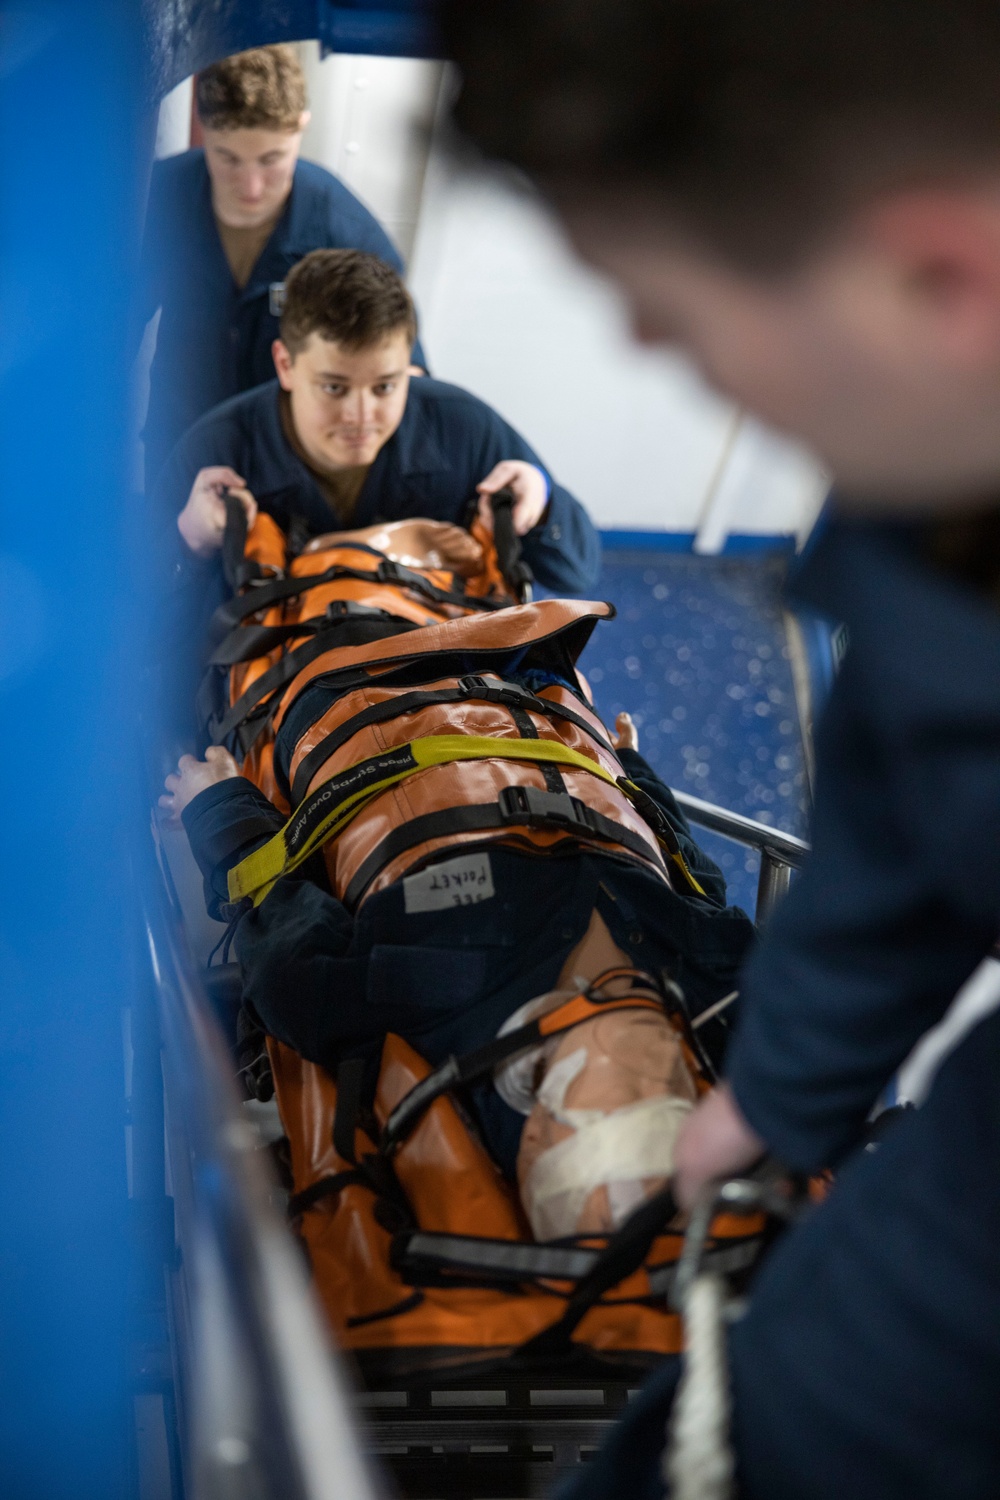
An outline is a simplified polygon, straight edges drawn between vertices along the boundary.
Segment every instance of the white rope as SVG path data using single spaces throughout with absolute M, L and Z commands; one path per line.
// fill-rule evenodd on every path
M 726 1363 L 723 1318 L 726 1296 L 725 1282 L 717 1275 L 706 1273 L 696 1276 L 684 1300 L 685 1349 L 683 1370 L 668 1426 L 668 1439 L 663 1461 L 663 1477 L 670 1500 L 733 1500 L 734 1463 L 729 1441 L 730 1404 Z

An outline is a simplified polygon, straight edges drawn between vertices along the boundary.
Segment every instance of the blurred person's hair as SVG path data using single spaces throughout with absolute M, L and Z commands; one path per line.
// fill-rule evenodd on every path
M 304 74 L 295 48 L 290 45 L 272 45 L 248 50 L 228 57 L 200 72 L 196 77 L 195 95 L 198 118 L 204 126 L 217 130 L 255 128 L 292 132 L 299 130 L 302 113 L 307 107 L 307 94 Z
M 1000 7 L 995 0 L 446 0 L 443 20 L 446 42 L 464 77 L 455 113 L 460 127 L 487 155 L 514 163 L 556 193 L 616 194 L 623 205 L 642 192 L 655 195 L 678 226 L 730 258 L 765 271 L 793 264 L 861 204 L 886 188 L 974 180 L 1000 170 Z
M 416 317 L 412 298 L 396 270 L 373 254 L 349 249 L 319 249 L 311 252 L 295 265 L 286 278 L 280 326 L 281 339 L 294 359 L 313 332 L 350 350 L 369 348 L 385 341 L 398 331 L 404 331 L 411 346 L 416 336 Z

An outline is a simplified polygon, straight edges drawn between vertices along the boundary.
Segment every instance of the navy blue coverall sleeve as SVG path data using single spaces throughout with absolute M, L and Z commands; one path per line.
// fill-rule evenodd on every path
M 233 943 L 244 981 L 243 999 L 252 1006 L 268 1033 L 296 1049 L 311 1062 L 327 1063 L 335 1048 L 372 1040 L 373 1016 L 367 997 L 367 959 L 349 954 L 354 927 L 350 914 L 327 888 L 319 857 L 303 866 L 303 874 L 284 877 L 261 904 L 241 919 Z M 211 915 L 219 917 L 228 897 L 226 878 L 228 870 L 283 827 L 285 818 L 252 782 L 240 776 L 215 784 L 194 798 L 182 815 L 195 858 L 204 877 L 206 902 Z
M 668 820 L 677 838 L 685 861 L 710 901 L 720 907 L 726 907 L 726 882 L 722 871 L 695 841 L 688 823 L 671 790 L 649 765 L 638 751 L 623 748 L 617 754 L 628 777 L 655 801 Z
M 740 1108 L 774 1153 L 792 1168 L 809 1171 L 834 1162 L 850 1149 L 877 1097 L 923 1032 L 936 1023 L 1000 932 L 1000 617 L 989 602 L 881 538 L 853 538 L 838 531 L 817 555 L 820 587 L 811 600 L 846 620 L 852 644 L 820 726 L 813 856 L 773 920 L 743 975 L 742 1013 L 726 1068 Z

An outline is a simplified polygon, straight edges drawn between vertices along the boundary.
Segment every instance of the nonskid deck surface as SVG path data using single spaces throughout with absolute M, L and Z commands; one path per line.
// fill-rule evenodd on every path
M 669 786 L 801 837 L 806 833 L 808 791 L 797 688 L 809 665 L 794 660 L 798 647 L 779 599 L 789 560 L 782 554 L 704 556 L 663 550 L 633 551 L 607 548 L 595 596 L 616 604 L 616 619 L 596 631 L 580 662 L 592 685 L 597 708 L 608 725 L 625 709 L 637 720 L 641 753 Z M 753 914 L 759 855 L 716 835 L 699 830 L 699 840 L 726 876 L 730 902 Z

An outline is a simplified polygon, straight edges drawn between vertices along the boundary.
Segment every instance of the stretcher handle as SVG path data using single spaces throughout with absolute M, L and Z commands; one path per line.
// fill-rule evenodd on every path
M 531 568 L 522 556 L 522 544 L 514 526 L 512 513 L 516 497 L 510 487 L 505 487 L 491 497 L 493 519 L 494 541 L 499 569 L 517 599 L 524 604 L 531 601 L 534 576 Z
M 245 581 L 244 572 L 245 550 L 248 530 L 246 509 L 227 487 L 221 493 L 226 512 L 226 521 L 222 547 L 222 563 L 224 576 L 228 585 L 235 594 Z

